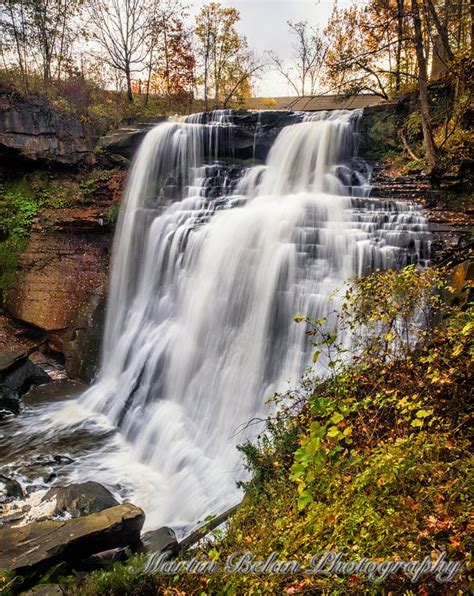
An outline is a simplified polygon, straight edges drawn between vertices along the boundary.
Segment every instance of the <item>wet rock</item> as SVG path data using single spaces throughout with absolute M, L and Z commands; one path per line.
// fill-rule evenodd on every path
M 37 577 L 53 566 L 63 561 L 72 562 L 109 549 L 137 545 L 145 517 L 141 509 L 129 503 L 125 503 L 93 514 L 65 521 L 49 521 L 35 522 L 21 527 L 9 528 L 0 528 L 0 569 L 8 569 L 19 575 L 30 577 Z
M 98 370 L 99 360 L 105 321 L 105 305 L 106 301 L 104 293 L 101 291 L 91 297 L 88 303 L 81 308 L 65 336 L 64 345 L 65 366 L 68 373 L 71 377 L 80 379 L 86 382 L 91 382 Z
M 87 389 L 87 385 L 79 381 L 65 379 L 44 385 L 32 387 L 22 398 L 23 404 L 33 407 L 40 404 L 69 399 L 73 399 L 77 397 Z
M 103 150 L 109 155 L 113 155 L 115 154 L 127 159 L 131 159 L 137 150 L 146 133 L 150 130 L 149 125 L 143 128 L 130 126 L 111 132 L 99 140 L 98 145 Z
M 178 542 L 174 532 L 171 528 L 163 527 L 156 530 L 146 532 L 141 538 L 142 545 L 141 550 L 148 554 L 161 553 L 167 551 L 173 556 L 177 555 L 179 548 Z
M 28 391 L 32 385 L 39 385 L 51 382 L 50 377 L 43 370 L 28 359 L 18 361 L 8 369 L 0 373 L 0 385 L 6 387 L 12 391 L 20 394 L 20 395 Z
M 43 497 L 42 502 L 56 500 L 56 505 L 52 515 L 63 515 L 67 513 L 73 518 L 91 514 L 116 506 L 118 502 L 110 492 L 103 486 L 96 482 L 89 481 L 84 483 L 70 485 L 62 487 L 52 487 Z
M 14 524 L 21 520 L 25 515 L 25 511 L 21 510 L 22 511 L 17 511 L 11 514 L 6 515 L 2 515 L 0 518 L 0 527 L 5 526 L 12 524 Z M 0 509 L 1 511 L 1 506 Z
M 24 492 L 21 485 L 17 480 L 1 475 L 0 476 L 0 500 L 7 500 L 19 498 L 24 498 Z
M 91 571 L 99 569 L 107 569 L 113 566 L 114 563 L 126 561 L 129 557 L 131 553 L 130 549 L 128 547 L 124 548 L 111 549 L 91 556 L 81 560 L 79 563 L 74 565 L 75 569 L 78 569 L 86 571 Z
M 21 409 L 20 400 L 18 393 L 13 391 L 7 387 L 0 385 L 0 420 L 1 420 L 10 416 L 19 414 Z
M 47 475 L 48 476 L 43 477 L 43 482 L 46 484 L 51 484 L 57 478 L 57 474 L 53 472 L 52 472 Z

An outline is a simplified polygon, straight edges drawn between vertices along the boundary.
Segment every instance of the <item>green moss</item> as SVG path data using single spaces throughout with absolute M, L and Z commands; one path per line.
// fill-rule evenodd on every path
M 35 196 L 33 191 L 22 181 L 15 181 L 0 188 L 0 301 L 4 302 L 8 288 L 12 281 L 18 264 L 18 256 L 25 248 L 29 232 L 34 219 L 41 209 L 43 201 Z
M 104 217 L 106 224 L 110 225 L 115 224 L 118 218 L 120 210 L 120 204 L 116 203 L 118 204 L 114 204 L 107 208 L 105 212 Z
M 399 140 L 397 132 L 397 120 L 395 114 L 383 112 L 372 115 L 368 124 L 367 133 L 367 138 L 366 142 L 368 149 L 367 153 L 369 158 L 376 159 L 381 159 L 388 155 L 397 154 L 399 151 Z

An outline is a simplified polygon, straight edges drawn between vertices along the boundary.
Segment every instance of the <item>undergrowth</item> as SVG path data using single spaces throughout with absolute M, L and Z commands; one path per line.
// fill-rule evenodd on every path
M 127 587 L 118 582 L 115 571 L 93 573 L 78 592 L 85 595 L 114 594 L 367 594 L 468 594 L 472 573 L 471 557 L 472 547 L 472 471 L 469 436 L 471 406 L 473 317 L 465 277 L 432 269 L 421 273 L 411 266 L 400 272 L 384 271 L 359 280 L 347 291 L 345 303 L 335 329 L 328 327 L 327 321 L 296 315 L 294 324 L 306 324 L 306 333 L 313 346 L 315 364 L 330 354 L 328 376 L 322 380 L 311 367 L 296 390 L 274 397 L 279 405 L 278 413 L 267 421 L 267 430 L 257 442 L 241 445 L 253 479 L 246 485 L 246 499 L 222 536 L 194 551 L 190 556 L 220 562 L 220 572 L 205 576 L 187 574 L 146 576 L 143 572 L 128 573 L 119 567 Z M 225 573 L 226 558 L 236 552 L 251 552 L 255 560 L 266 560 L 273 551 L 282 560 L 295 560 L 307 568 L 312 557 L 323 551 L 341 552 L 346 560 L 421 560 L 426 556 L 435 561 L 445 551 L 447 558 L 462 563 L 463 569 L 448 583 L 439 583 L 431 576 L 423 576 L 415 583 L 405 574 L 389 575 L 382 583 L 374 583 L 363 573 L 335 575 Z M 347 362 L 341 331 L 352 329 L 354 358 Z

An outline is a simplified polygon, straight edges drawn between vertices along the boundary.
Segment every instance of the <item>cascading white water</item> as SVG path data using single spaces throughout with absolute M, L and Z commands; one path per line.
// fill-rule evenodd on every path
M 274 392 L 297 382 L 311 358 L 304 327 L 292 321 L 298 311 L 318 318 L 328 313 L 328 297 L 348 279 L 380 268 L 397 267 L 427 256 L 430 241 L 423 213 L 413 205 L 368 198 L 369 184 L 361 168 L 355 167 L 358 112 L 341 111 L 300 117 L 301 122 L 282 129 L 265 164 L 246 168 L 243 176 L 230 175 L 234 162 L 234 128 L 230 111 L 192 116 L 185 121 L 161 124 L 146 135 L 132 168 L 115 238 L 101 374 L 94 385 L 78 400 L 36 412 L 31 426 L 26 417 L 17 419 L 25 434 L 39 428 L 43 442 L 86 432 L 98 439 L 82 451 L 66 472 L 70 480 L 98 480 L 146 509 L 148 529 L 167 524 L 184 533 L 209 514 L 220 512 L 240 499 L 235 483 L 243 477 L 243 466 L 236 446 L 256 431 L 245 423 L 268 414 L 266 399 Z M 261 119 L 253 140 L 254 152 L 261 129 Z M 330 308 L 338 308 L 337 293 Z
M 272 148 L 266 167 L 250 168 L 234 194 L 227 195 L 219 210 L 205 192 L 210 169 L 203 164 L 206 153 L 216 160 L 223 131 L 231 145 L 230 115 L 220 112 L 204 125 L 200 116 L 186 122 L 162 124 L 148 134 L 133 166 L 115 243 L 102 372 L 97 383 L 83 396 L 84 405 L 106 415 L 133 447 L 134 457 L 160 473 L 160 522 L 186 528 L 208 513 L 214 513 L 239 500 L 235 481 L 242 477 L 242 466 L 236 447 L 247 435 L 235 432 L 243 424 L 268 412 L 264 401 L 273 391 L 284 388 L 287 380 L 297 381 L 309 360 L 304 329 L 292 322 L 296 311 L 318 316 L 326 313 L 328 296 L 347 279 L 374 269 L 401 265 L 409 252 L 426 252 L 426 225 L 422 215 L 414 206 L 364 199 L 365 187 L 345 163 L 355 152 L 354 124 L 359 115 L 347 111 L 324 114 L 283 129 Z M 171 174 L 182 198 L 167 205 L 161 192 Z

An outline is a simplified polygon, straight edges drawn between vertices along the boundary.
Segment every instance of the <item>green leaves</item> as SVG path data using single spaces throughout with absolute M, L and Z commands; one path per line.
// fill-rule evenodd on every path
M 303 491 L 299 497 L 297 502 L 298 510 L 302 510 L 309 504 L 313 502 L 313 497 L 310 491 L 306 490 L 304 491 Z

